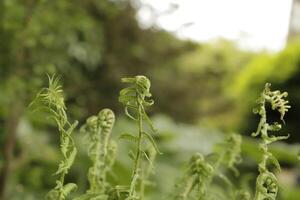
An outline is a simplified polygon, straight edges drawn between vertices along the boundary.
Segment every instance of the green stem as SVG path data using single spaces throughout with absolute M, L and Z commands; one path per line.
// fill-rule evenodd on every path
M 96 171 L 96 168 L 97 170 L 99 164 L 99 160 L 100 146 L 99 130 L 98 128 L 94 131 L 98 132 L 92 136 L 97 138 L 94 139 L 96 140 L 95 153 L 93 161 L 94 161 L 93 165 L 92 170 Z M 92 180 L 89 180 L 94 183 L 90 183 L 91 188 L 90 189 L 91 192 L 93 193 L 97 192 L 98 186 L 98 182 L 97 184 L 98 178 L 98 177 L 94 175 L 92 175 Z
M 195 177 L 189 177 L 187 181 L 187 183 L 182 194 L 181 193 L 180 197 L 182 200 L 186 200 L 187 199 L 195 184 Z
M 66 172 L 64 171 L 61 176 L 60 179 L 61 184 L 62 184 L 60 189 L 59 190 L 59 200 L 63 200 L 64 199 L 63 192 L 64 179 L 66 174 Z
M 106 176 L 107 166 L 108 168 L 106 160 L 107 156 L 107 152 L 109 139 L 109 132 L 102 129 L 100 135 L 103 142 L 99 148 L 101 148 L 100 161 L 100 167 L 101 169 L 99 177 L 102 183 L 103 187 L 105 186 L 103 185 L 106 181 Z
M 259 124 L 260 128 L 261 136 L 263 140 L 264 141 L 260 144 L 260 148 L 262 151 L 262 159 L 260 163 L 259 164 L 259 170 L 260 174 L 266 171 L 268 155 L 268 147 L 267 142 L 265 139 L 268 135 L 267 130 L 268 132 L 267 115 L 266 117 L 265 101 L 264 101 L 260 111 L 261 119 Z M 258 188 L 258 186 L 256 186 L 256 190 L 254 200 L 260 200 L 265 197 L 264 196 L 260 191 Z M 256 184 L 258 184 L 257 182 Z
M 137 177 L 139 173 L 140 163 L 140 156 L 142 141 L 143 127 L 142 114 L 142 105 L 137 101 L 139 106 L 138 119 L 138 139 L 136 152 L 134 168 L 132 178 L 131 187 L 130 196 L 132 196 L 135 191 L 136 185 Z

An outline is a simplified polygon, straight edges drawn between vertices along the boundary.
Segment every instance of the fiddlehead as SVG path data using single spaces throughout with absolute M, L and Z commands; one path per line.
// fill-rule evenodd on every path
M 89 169 L 88 174 L 88 178 L 90 187 L 86 194 L 76 199 L 76 200 L 95 199 L 107 199 L 107 192 L 109 185 L 107 182 L 106 177 L 107 173 L 111 168 L 114 162 L 116 152 L 116 148 L 115 143 L 111 141 L 110 136 L 115 120 L 115 116 L 113 112 L 109 109 L 102 109 L 97 116 L 92 116 L 87 119 L 85 125 L 81 128 L 82 132 L 88 134 L 89 138 L 89 142 L 88 155 L 91 161 L 92 161 L 92 165 Z
M 132 78 L 123 78 L 122 82 L 130 84 L 130 86 L 120 91 L 119 101 L 122 103 L 125 108 L 125 114 L 131 119 L 137 122 L 138 132 L 137 136 L 130 134 L 124 134 L 119 137 L 122 139 L 126 139 L 132 141 L 136 144 L 135 154 L 133 155 L 134 165 L 132 177 L 129 192 L 128 199 L 142 199 L 144 194 L 138 194 L 137 188 L 141 183 L 141 178 L 142 169 L 141 163 L 142 155 L 146 155 L 145 151 L 142 147 L 143 138 L 150 143 L 157 152 L 159 151 L 155 142 L 151 134 L 144 130 L 144 123 L 147 124 L 150 129 L 153 133 L 156 133 L 152 123 L 145 110 L 145 108 L 151 106 L 155 102 L 151 98 L 150 88 L 151 84 L 148 78 L 144 76 L 139 75 Z
M 35 104 L 49 112 L 51 118 L 55 121 L 57 126 L 60 133 L 60 148 L 63 158 L 60 162 L 57 170 L 54 174 L 60 177 L 56 182 L 56 187 L 52 190 L 46 195 L 46 199 L 53 200 L 62 200 L 66 199 L 67 195 L 73 191 L 77 188 L 76 184 L 72 183 L 65 184 L 64 180 L 75 159 L 77 152 L 74 141 L 71 135 L 73 131 L 78 124 L 76 120 L 74 123 L 70 123 L 67 117 L 65 104 L 63 95 L 63 91 L 58 78 L 54 76 L 48 76 L 49 80 L 49 84 L 48 88 L 44 88 L 37 94 L 36 98 L 31 105 Z
M 176 198 L 176 199 L 181 200 L 187 200 L 189 196 L 192 192 L 195 192 L 197 197 L 199 200 L 207 198 L 207 187 L 209 182 L 213 175 L 214 170 L 213 166 L 206 162 L 203 155 L 199 153 L 197 153 L 191 157 L 186 174 L 183 180 L 183 188 L 181 192 Z
M 275 200 L 277 195 L 278 188 L 278 184 L 276 176 L 268 169 L 268 162 L 274 165 L 279 172 L 280 170 L 280 165 L 276 158 L 269 152 L 268 147 L 269 144 L 279 140 L 287 139 L 290 135 L 284 136 L 269 136 L 268 131 L 279 131 L 281 128 L 281 124 L 277 122 L 271 124 L 267 123 L 266 103 L 270 103 L 273 110 L 277 110 L 280 114 L 280 118 L 283 122 L 283 118 L 290 107 L 287 100 L 283 99 L 288 96 L 287 92 L 273 91 L 270 90 L 270 85 L 271 84 L 267 83 L 259 99 L 257 101 L 258 107 L 253 111 L 261 116 L 257 131 L 251 134 L 254 137 L 260 135 L 262 139 L 260 146 L 260 150 L 262 151 L 262 159 L 259 165 L 259 175 L 256 181 L 256 189 L 255 200 Z
M 231 196 L 234 197 L 234 194 L 231 181 L 224 175 L 220 171 L 220 167 L 224 166 L 226 168 L 231 169 L 238 176 L 238 171 L 235 166 L 237 164 L 241 162 L 241 147 L 242 139 L 240 135 L 236 134 L 231 134 L 227 137 L 225 142 L 217 145 L 216 154 L 218 156 L 216 162 L 212 164 L 205 160 L 203 155 L 199 153 L 195 154 L 191 159 L 189 163 L 189 167 L 182 184 L 184 189 L 181 192 L 177 197 L 177 199 L 182 200 L 186 200 L 193 193 L 196 199 L 207 199 L 211 198 L 207 191 L 211 185 L 214 178 L 217 177 L 221 179 L 228 187 L 229 185 L 230 193 L 226 192 Z
M 216 177 L 221 179 L 226 185 L 228 187 L 226 193 L 230 198 L 234 198 L 235 194 L 232 182 L 231 181 L 224 173 L 223 175 L 221 168 L 225 171 L 228 169 L 232 171 L 236 177 L 237 176 L 239 175 L 239 171 L 236 167 L 237 164 L 241 163 L 242 159 L 241 154 L 241 149 L 242 139 L 241 135 L 233 133 L 231 133 L 225 138 L 225 142 L 218 144 L 217 145 L 216 154 L 217 152 L 218 158 L 214 165 L 214 172 L 213 177 Z M 212 178 L 209 183 L 209 185 L 211 184 L 212 180 Z
M 225 143 L 220 146 L 224 146 L 223 147 L 221 151 L 224 153 L 224 158 L 223 156 L 222 161 L 226 167 L 233 171 L 236 176 L 240 175 L 239 174 L 239 172 L 235 166 L 237 164 L 241 163 L 242 160 L 241 155 L 241 149 L 242 139 L 241 135 L 235 134 L 230 134 L 226 139 Z

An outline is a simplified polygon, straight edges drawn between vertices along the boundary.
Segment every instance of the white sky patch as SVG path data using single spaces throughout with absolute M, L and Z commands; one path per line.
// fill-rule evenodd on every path
M 138 13 L 138 18 L 142 26 L 147 27 L 154 24 L 164 29 L 175 33 L 180 38 L 187 38 L 198 41 L 208 41 L 220 38 L 224 38 L 237 41 L 241 47 L 253 50 L 260 50 L 264 49 L 274 51 L 279 51 L 284 47 L 288 32 L 290 13 L 292 0 L 140 0 L 145 5 L 151 6 L 142 6 Z M 176 4 L 179 7 L 176 9 Z

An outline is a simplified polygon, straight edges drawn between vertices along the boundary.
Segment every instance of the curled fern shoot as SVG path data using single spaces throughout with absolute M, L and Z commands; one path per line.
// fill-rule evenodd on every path
M 232 133 L 233 134 L 228 135 L 226 138 L 224 143 L 220 144 L 219 154 L 219 158 L 217 162 L 215 167 L 218 168 L 221 164 L 225 166 L 225 168 L 227 168 L 233 171 L 236 176 L 240 175 L 239 174 L 239 172 L 237 169 L 235 165 L 239 164 L 242 160 L 241 155 L 241 149 L 242 139 L 241 135 Z
M 70 169 L 75 159 L 77 152 L 75 145 L 74 140 L 71 135 L 78 123 L 77 121 L 71 123 L 68 119 L 66 112 L 66 108 L 64 100 L 63 91 L 62 87 L 59 82 L 59 78 L 54 75 L 52 77 L 48 76 L 49 82 L 49 86 L 43 89 L 39 92 L 34 100 L 31 105 L 35 104 L 39 107 L 45 110 L 49 113 L 51 119 L 55 121 L 57 126 L 60 133 L 60 150 L 62 154 L 63 158 L 60 162 L 57 170 L 54 175 L 59 177 L 56 182 L 56 186 L 46 195 L 46 199 L 51 200 L 63 200 L 73 191 L 77 189 L 76 184 L 72 183 L 65 184 L 65 177 Z
M 257 101 L 258 107 L 254 109 L 254 113 L 260 115 L 260 121 L 256 132 L 252 133 L 252 137 L 260 136 L 262 140 L 260 144 L 260 149 L 262 152 L 262 159 L 258 166 L 259 174 L 256 181 L 256 187 L 255 200 L 264 200 L 266 199 L 271 200 L 275 200 L 277 195 L 278 189 L 278 182 L 275 174 L 268 169 L 268 164 L 273 164 L 278 171 L 280 171 L 280 165 L 276 158 L 272 154 L 268 149 L 268 145 L 279 140 L 287 139 L 290 135 L 283 136 L 279 136 L 269 135 L 268 131 L 278 131 L 282 128 L 280 122 L 276 122 L 270 125 L 267 121 L 266 103 L 271 104 L 272 109 L 278 111 L 280 114 L 280 118 L 284 123 L 283 119 L 286 113 L 290 107 L 289 102 L 284 99 L 288 96 L 287 92 L 273 91 L 269 90 L 271 85 L 267 83 L 260 97 Z
M 136 199 L 142 199 L 144 194 L 138 194 L 137 187 L 140 187 L 141 179 L 141 174 L 143 170 L 141 164 L 141 159 L 145 157 L 143 146 L 143 142 L 146 141 L 153 146 L 154 149 L 159 153 L 160 153 L 154 139 L 150 133 L 146 132 L 144 125 L 146 124 L 152 133 L 156 133 L 157 132 L 154 127 L 152 122 L 148 116 L 145 109 L 151 106 L 154 102 L 151 98 L 150 88 L 151 84 L 148 78 L 144 76 L 139 75 L 132 78 L 122 78 L 122 82 L 130 85 L 126 88 L 121 90 L 119 97 L 119 102 L 122 103 L 125 108 L 125 113 L 129 118 L 137 122 L 138 133 L 137 135 L 129 134 L 124 134 L 119 137 L 122 139 L 126 139 L 134 142 L 136 146 L 135 153 L 131 156 L 133 156 L 134 164 L 133 172 L 128 197 L 129 200 Z
M 92 116 L 87 119 L 85 125 L 81 129 L 84 133 L 88 134 L 89 138 L 89 142 L 88 155 L 92 162 L 92 165 L 89 169 L 88 174 L 88 178 L 90 187 L 86 194 L 76 200 L 90 199 L 92 197 L 95 199 L 107 199 L 107 189 L 109 186 L 106 179 L 106 176 L 109 170 L 110 171 L 112 166 L 114 162 L 116 151 L 116 146 L 114 142 L 110 138 L 111 133 L 115 120 L 115 116 L 112 110 L 106 108 L 106 109 L 101 110 L 97 116 Z
M 207 162 L 202 154 L 198 153 L 197 153 L 191 157 L 186 174 L 183 180 L 183 188 L 181 192 L 176 198 L 176 199 L 181 200 L 187 200 L 190 195 L 194 192 L 197 199 L 202 200 L 206 199 L 207 197 L 208 184 L 213 175 L 214 171 L 214 169 L 212 165 Z
M 212 183 L 214 178 L 218 178 L 222 180 L 228 187 L 229 185 L 230 192 L 225 192 L 230 195 L 230 198 L 234 198 L 235 195 L 233 190 L 231 181 L 225 175 L 220 172 L 220 168 L 222 167 L 225 169 L 231 169 L 237 176 L 239 173 L 235 166 L 237 164 L 241 162 L 241 147 L 242 139 L 240 135 L 236 134 L 231 134 L 227 137 L 225 142 L 217 145 L 216 152 L 217 159 L 212 165 L 202 154 L 198 153 L 192 156 L 188 165 L 188 169 L 181 184 L 181 193 L 175 198 L 179 200 L 183 200 L 192 199 L 189 197 L 193 197 L 197 199 L 201 199 L 205 200 L 211 198 L 211 194 L 208 191 Z

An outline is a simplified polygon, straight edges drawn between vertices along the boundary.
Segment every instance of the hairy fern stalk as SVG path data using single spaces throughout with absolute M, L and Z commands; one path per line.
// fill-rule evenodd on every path
M 115 159 L 116 153 L 116 143 L 110 139 L 111 132 L 115 121 L 115 116 L 112 110 L 106 108 L 106 109 L 101 110 L 97 116 L 92 116 L 87 119 L 85 124 L 81 129 L 81 131 L 89 135 L 89 142 L 88 155 L 91 161 L 92 161 L 92 165 L 89 169 L 88 174 L 88 179 L 90 187 L 86 194 L 85 194 L 75 200 L 89 200 L 93 199 L 97 200 L 108 199 L 108 194 L 111 186 L 107 183 L 106 176 L 109 171 L 110 171 Z
M 253 112 L 260 115 L 260 121 L 256 132 L 252 133 L 253 138 L 260 135 L 262 140 L 259 147 L 262 152 L 262 159 L 258 166 L 259 171 L 259 175 L 256 181 L 256 187 L 255 200 L 275 200 L 277 195 L 278 189 L 278 182 L 275 174 L 268 169 L 268 163 L 273 164 L 278 171 L 280 171 L 280 165 L 276 158 L 272 154 L 268 149 L 268 145 L 279 140 L 287 139 L 290 135 L 284 136 L 270 136 L 268 132 L 271 131 L 278 131 L 281 129 L 281 125 L 278 121 L 270 125 L 267 121 L 266 103 L 270 103 L 273 110 L 277 110 L 280 114 L 280 118 L 284 123 L 284 117 L 286 113 L 290 107 L 288 104 L 289 102 L 285 99 L 288 95 L 287 91 L 282 93 L 279 90 L 271 91 L 270 88 L 271 84 L 267 83 L 260 97 L 257 101 L 258 107 Z
M 51 118 L 55 121 L 59 131 L 60 135 L 60 150 L 62 154 L 63 158 L 59 163 L 58 170 L 54 173 L 58 177 L 55 188 L 50 191 L 46 196 L 46 199 L 51 200 L 63 200 L 73 191 L 77 189 L 76 184 L 72 183 L 65 184 L 65 178 L 75 159 L 77 152 L 75 145 L 74 140 L 71 135 L 73 131 L 77 126 L 78 122 L 71 123 L 68 119 L 66 112 L 66 108 L 63 95 L 63 91 L 58 78 L 54 76 L 48 76 L 49 82 L 49 86 L 43 89 L 39 92 L 34 100 L 31 105 L 36 104 L 41 108 L 47 110 Z
M 145 189 L 141 189 L 139 193 L 137 189 L 143 187 L 143 178 L 142 157 L 148 160 L 152 163 L 147 154 L 145 149 L 143 148 L 143 144 L 146 140 L 151 144 L 154 149 L 159 153 L 156 143 L 151 134 L 146 131 L 144 124 L 147 124 L 151 132 L 155 133 L 157 132 L 154 128 L 152 123 L 146 112 L 145 108 L 151 106 L 155 102 L 151 98 L 150 88 L 151 84 L 148 78 L 144 76 L 139 75 L 132 78 L 123 78 L 122 81 L 124 83 L 130 84 L 130 86 L 120 91 L 119 101 L 122 103 L 125 108 L 125 114 L 131 119 L 137 123 L 137 127 L 138 131 L 137 135 L 125 133 L 120 136 L 120 139 L 126 139 L 135 143 L 136 144 L 135 153 L 130 153 L 130 156 L 133 160 L 134 164 L 131 183 L 128 193 L 128 200 L 142 200 L 144 195 L 143 193 Z

